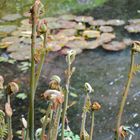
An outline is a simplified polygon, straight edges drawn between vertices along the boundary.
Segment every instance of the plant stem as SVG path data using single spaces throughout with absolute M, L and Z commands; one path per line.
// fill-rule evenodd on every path
M 62 106 L 61 104 L 57 110 L 56 114 L 56 118 L 54 122 L 54 125 L 52 135 L 51 140 L 57 140 L 58 130 L 58 128 L 60 120 L 61 114 Z
M 119 140 L 119 128 L 121 124 L 121 121 L 124 108 L 128 94 L 128 93 L 132 79 L 133 73 L 134 59 L 135 52 L 132 50 L 131 57 L 130 71 L 129 71 L 127 83 L 124 90 L 122 100 L 121 102 L 119 111 L 117 121 L 116 129 L 115 140 Z
M 9 115 L 7 119 L 8 123 L 8 140 L 12 140 L 13 135 L 12 134 L 12 120 L 10 116 Z M 7 95 L 7 101 L 10 106 L 10 95 Z
M 81 140 L 83 137 L 83 140 L 85 140 L 85 129 L 86 117 L 86 113 L 88 112 L 85 111 L 86 107 L 86 104 L 88 99 L 88 95 L 87 93 L 85 100 L 83 110 L 82 117 L 82 121 L 80 134 Z
M 43 140 L 44 140 L 45 130 L 48 123 L 48 118 L 51 111 L 51 103 L 50 103 L 47 110 L 43 124 L 42 128 L 41 135 L 40 139 Z
M 36 6 L 34 3 L 34 7 L 33 5 L 31 16 L 32 16 L 32 28 L 31 43 L 31 71 L 30 84 L 30 88 L 29 103 L 30 103 L 29 106 L 29 117 L 28 122 L 29 120 L 28 124 L 29 138 L 30 140 L 34 140 L 34 102 L 35 90 L 34 92 L 35 86 L 35 64 L 34 55 L 35 51 L 36 37 L 37 20 L 36 13 Z
M 91 126 L 90 135 L 90 139 L 88 140 L 92 140 L 93 133 L 94 127 L 94 111 L 92 111 L 92 119 Z
M 46 54 L 45 50 L 47 42 L 47 33 L 44 33 L 44 39 L 43 44 L 43 48 L 41 56 L 41 60 L 40 61 L 39 66 L 36 73 L 35 82 L 34 90 L 36 93 L 36 89 L 38 85 L 38 83 L 42 69 L 45 59 L 45 54 Z
M 64 97 L 64 108 L 62 114 L 62 129 L 61 136 L 61 140 L 64 140 L 64 135 L 65 123 L 65 119 L 67 110 L 68 102 L 69 88 L 70 84 L 71 72 L 71 66 L 69 63 L 67 71 L 67 76 L 66 87 L 66 91 Z

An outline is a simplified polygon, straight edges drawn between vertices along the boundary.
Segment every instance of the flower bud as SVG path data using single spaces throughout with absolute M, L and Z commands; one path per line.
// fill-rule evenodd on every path
M 39 35 L 45 33 L 46 33 L 48 28 L 47 27 L 47 23 L 46 19 L 43 19 L 39 21 L 37 27 L 37 32 Z
M 123 138 L 125 138 L 127 135 L 126 129 L 125 131 L 122 125 L 121 127 L 120 125 L 119 130 L 119 136 Z
M 101 107 L 101 106 L 98 102 L 94 102 L 91 106 L 91 110 L 94 111 L 96 110 L 97 112 Z
M 75 59 L 76 53 L 76 51 L 74 50 L 70 50 L 67 52 L 66 61 L 68 64 L 69 65 L 71 65 Z
M 84 87 L 85 85 L 85 91 L 88 93 L 94 92 L 94 90 L 89 83 L 85 83 Z
M 11 117 L 13 113 L 11 106 L 9 103 L 6 103 L 5 106 L 5 112 L 8 117 Z
M 4 80 L 3 76 L 0 75 L 0 90 L 4 88 L 3 85 L 4 84 Z
M 24 127 L 25 128 L 27 128 L 27 122 L 23 115 L 22 114 L 22 119 L 21 120 Z
M 17 83 L 13 82 L 10 82 L 7 87 L 7 93 L 10 95 L 17 93 L 19 91 L 19 87 Z

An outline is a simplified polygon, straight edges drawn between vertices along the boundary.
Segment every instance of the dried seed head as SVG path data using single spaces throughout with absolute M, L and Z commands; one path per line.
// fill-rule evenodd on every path
M 59 76 L 55 75 L 54 74 L 51 78 L 51 80 L 49 84 L 50 89 L 59 90 L 60 90 L 60 84 L 61 80 Z
M 139 41 L 135 41 L 133 42 L 133 46 L 132 50 L 136 52 L 140 52 L 140 42 Z
M 94 92 L 94 90 L 89 83 L 85 83 L 84 87 L 85 85 L 85 89 L 86 93 L 90 93 Z
M 3 85 L 4 84 L 4 80 L 3 76 L 0 75 L 0 90 L 4 88 Z
M 66 61 L 68 64 L 69 65 L 71 65 L 75 59 L 76 53 L 76 51 L 75 50 L 71 50 L 67 52 Z
M 5 112 L 8 117 L 11 117 L 13 113 L 11 106 L 9 103 L 6 103 L 5 106 Z
M 56 108 L 60 105 L 58 104 L 62 104 L 64 101 L 64 97 L 63 93 L 59 92 L 61 91 L 53 90 L 46 90 L 44 94 L 43 94 L 45 99 L 46 99 L 52 102 L 52 108 L 53 110 L 58 109 Z
M 10 82 L 7 87 L 7 93 L 10 95 L 17 93 L 19 91 L 19 87 L 17 83 L 13 82 Z
M 93 111 L 97 111 L 100 110 L 101 106 L 98 102 L 94 102 L 91 106 L 91 110 Z
M 121 127 L 120 125 L 119 129 L 118 133 L 119 131 L 119 136 L 123 138 L 125 138 L 127 135 L 126 129 L 125 131 L 122 125 Z

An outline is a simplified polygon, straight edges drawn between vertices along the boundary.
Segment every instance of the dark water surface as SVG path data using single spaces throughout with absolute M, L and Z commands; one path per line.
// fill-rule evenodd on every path
M 85 51 L 81 54 L 77 56 L 74 66 L 76 67 L 76 71 L 72 77 L 71 86 L 71 91 L 78 94 L 77 104 L 68 111 L 70 124 L 71 129 L 75 131 L 73 132 L 79 133 L 79 129 L 81 121 L 81 115 L 84 97 L 83 86 L 85 82 L 89 82 L 95 88 L 94 99 L 92 96 L 92 100 L 96 100 L 100 102 L 102 106 L 101 110 L 95 113 L 95 119 L 94 140 L 113 140 L 113 131 L 115 126 L 115 122 L 121 98 L 122 92 L 124 88 L 127 75 L 129 69 L 130 59 L 130 50 L 129 48 L 121 52 L 108 52 L 103 50 L 101 48 L 89 51 Z M 114 19 L 114 18 L 126 20 L 133 18 L 140 18 L 140 12 L 139 14 L 140 6 L 140 1 L 136 0 L 110 0 L 103 5 L 97 8 L 74 13 L 82 15 L 89 15 L 93 16 L 97 19 Z M 134 78 L 131 87 L 126 105 L 124 114 L 123 119 L 123 124 L 130 126 L 133 131 L 135 132 L 135 136 L 133 136 L 132 140 L 140 140 L 140 111 L 139 107 L 140 101 L 140 85 L 139 87 L 140 79 L 140 74 L 138 73 Z M 64 79 L 63 75 L 66 67 L 65 60 L 64 56 L 57 56 L 48 63 L 44 65 L 43 71 L 41 79 L 41 83 L 38 90 L 38 94 L 43 92 L 46 89 L 48 80 L 51 75 L 56 74 L 60 75 Z M 16 69 L 16 65 L 0 64 L 0 74 L 4 74 L 7 80 L 9 81 L 14 78 L 22 80 L 21 86 L 26 87 L 23 91 L 27 92 L 29 88 L 27 88 L 29 81 L 29 74 L 22 74 Z M 21 127 L 19 120 L 18 116 L 22 114 L 27 114 L 27 110 L 26 101 L 19 101 L 18 99 L 14 99 L 13 105 L 15 110 L 14 115 L 15 119 L 13 125 L 16 129 Z M 125 32 L 123 28 L 116 28 L 117 34 L 119 37 L 119 39 L 123 39 L 125 37 L 130 37 L 133 39 L 140 39 L 140 34 L 134 35 L 130 35 Z M 37 106 L 36 111 L 37 116 L 36 120 L 37 120 L 36 124 L 39 124 L 39 118 L 40 114 L 38 110 L 38 106 L 44 107 L 45 103 L 39 99 L 40 95 L 37 95 L 36 106 Z M 140 59 L 138 55 L 136 59 L 138 63 Z M 87 122 L 88 129 L 90 125 L 90 121 Z M 0 15 L 4 15 L 6 13 L 0 13 Z M 71 97 L 71 101 L 76 100 Z M 16 107 L 19 106 L 19 108 Z

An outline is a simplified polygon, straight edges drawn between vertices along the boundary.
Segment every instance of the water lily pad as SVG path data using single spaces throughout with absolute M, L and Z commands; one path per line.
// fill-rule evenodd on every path
M 80 22 L 88 23 L 92 21 L 93 21 L 93 17 L 89 16 L 76 16 L 75 19 L 75 21 Z
M 113 32 L 114 28 L 113 30 L 113 27 L 109 26 L 102 26 L 98 29 L 102 32 L 106 32 L 104 33 L 109 32 Z
M 58 23 L 62 26 L 60 28 L 65 29 L 76 28 L 74 27 L 78 24 L 75 22 L 63 20 L 59 20 Z
M 76 16 L 74 15 L 70 15 L 72 14 L 68 15 L 63 15 L 59 17 L 59 19 L 64 20 L 69 20 L 70 21 L 75 20 Z
M 68 36 L 73 36 L 77 33 L 76 29 L 63 29 L 61 30 L 55 35 L 60 36 L 65 36 L 70 37 Z
M 48 23 L 53 22 L 57 22 L 58 18 L 54 17 L 47 17 L 46 19 Z
M 125 38 L 123 39 L 124 45 L 125 43 L 128 47 L 129 46 L 133 44 L 133 40 L 129 38 Z
M 72 49 L 76 49 L 77 48 L 83 49 L 87 48 L 87 41 L 86 41 L 82 38 L 78 39 L 76 39 L 68 41 L 68 44 L 67 42 L 65 46 L 68 47 Z
M 106 23 L 106 25 L 117 26 L 121 26 L 125 24 L 125 21 L 124 20 L 114 19 L 110 19 L 112 20 L 108 20 Z
M 128 20 L 129 23 L 132 24 L 140 24 L 140 19 L 132 19 Z
M 86 30 L 83 32 L 83 36 L 86 38 L 96 38 L 100 37 L 100 32 L 98 31 L 90 30 Z
M 8 34 L 15 30 L 16 30 L 17 26 L 11 25 L 1 25 L 0 28 L 0 33 L 4 33 Z
M 97 39 L 93 41 L 88 41 L 87 44 L 87 49 L 95 49 L 99 47 L 100 45 L 100 41 Z
M 109 44 L 105 44 L 102 46 L 105 50 L 112 51 L 118 51 L 123 50 L 127 47 L 126 46 L 124 42 L 115 41 L 110 42 Z
M 86 28 L 86 27 L 83 23 L 79 22 L 81 23 L 79 23 L 74 27 L 78 30 L 85 30 Z
M 111 33 L 102 33 L 100 37 L 98 38 L 98 42 L 99 41 L 101 45 L 105 43 L 107 43 L 114 39 L 116 37 L 115 34 Z
M 23 17 L 19 14 L 9 14 L 1 18 L 5 21 L 14 21 Z
M 57 22 L 49 22 L 48 24 L 48 28 L 53 30 L 56 29 L 60 29 L 61 28 L 61 24 Z
M 97 20 L 94 20 L 88 23 L 91 25 L 94 26 L 102 26 L 106 25 L 106 21 L 105 21 L 101 19 Z
M 140 24 L 133 24 L 125 26 L 125 29 L 130 33 L 140 33 Z
M 10 36 L 12 37 L 7 37 L 2 39 L 1 42 L 2 43 L 6 43 L 6 42 L 10 44 L 10 45 L 15 44 L 19 42 L 19 39 L 16 37 L 14 37 Z
M 1 42 L 0 45 L 0 49 L 4 49 L 9 47 L 12 43 L 13 42 Z

